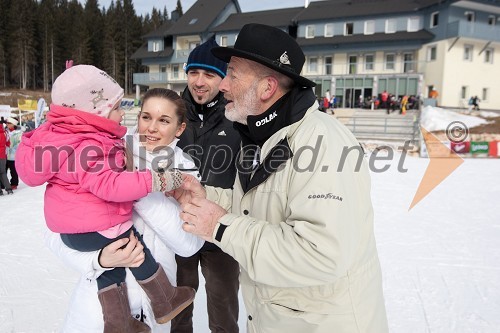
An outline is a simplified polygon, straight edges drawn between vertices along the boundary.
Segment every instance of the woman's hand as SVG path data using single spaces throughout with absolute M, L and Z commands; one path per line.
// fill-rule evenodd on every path
M 138 267 L 143 263 L 145 256 L 142 245 L 132 231 L 129 238 L 120 239 L 108 245 L 102 249 L 99 258 L 99 263 L 103 268 L 122 267 Z

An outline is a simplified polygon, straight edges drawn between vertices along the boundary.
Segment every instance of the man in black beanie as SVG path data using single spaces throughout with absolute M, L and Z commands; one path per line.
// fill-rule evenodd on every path
M 211 49 L 218 46 L 214 39 L 210 39 L 204 43 L 196 47 L 190 54 L 185 68 L 188 84 L 182 95 L 187 105 L 187 127 L 180 139 L 178 146 L 192 157 L 200 171 L 203 184 L 224 188 L 231 188 L 234 182 L 236 173 L 235 160 L 240 147 L 240 137 L 238 133 L 233 127 L 233 123 L 224 116 L 226 101 L 218 87 L 226 73 L 227 64 L 212 55 Z M 239 265 L 232 257 L 225 253 L 212 243 L 206 242 L 200 251 L 191 257 L 187 258 L 176 256 L 177 266 L 177 285 L 189 286 L 197 290 L 199 286 L 198 265 L 201 265 L 201 270 L 206 281 L 207 306 L 210 332 L 217 332 L 238 333 L 238 313 Z M 171 333 L 193 333 L 193 303 L 182 312 L 171 321 Z

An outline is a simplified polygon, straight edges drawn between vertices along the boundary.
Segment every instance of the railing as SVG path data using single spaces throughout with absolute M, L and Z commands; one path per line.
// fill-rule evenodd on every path
M 389 114 L 391 115 L 380 114 L 385 111 L 371 111 L 363 112 L 349 116 L 335 116 L 349 128 L 359 141 L 363 142 L 373 140 L 387 141 L 403 143 L 409 141 L 412 145 L 420 147 L 420 110 L 408 110 L 406 115 Z M 365 115 L 369 112 L 377 112 L 379 115 Z M 393 112 L 399 112 L 398 110 Z
M 168 82 L 168 76 L 166 72 L 158 72 L 156 73 L 134 73 L 133 76 L 133 84 L 144 85 L 159 84 Z
M 500 27 L 496 25 L 491 25 L 483 23 L 477 22 L 473 22 L 458 21 L 450 23 L 446 26 L 446 34 L 447 38 L 458 37 L 466 37 L 484 40 L 495 41 L 500 41 Z

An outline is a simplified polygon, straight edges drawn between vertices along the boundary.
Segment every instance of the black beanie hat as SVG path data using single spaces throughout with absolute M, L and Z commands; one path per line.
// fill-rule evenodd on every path
M 186 74 L 191 68 L 198 68 L 208 70 L 214 72 L 223 78 L 225 77 L 227 68 L 227 63 L 217 58 L 212 54 L 211 49 L 219 46 L 214 39 L 210 38 L 209 40 L 198 46 L 190 52 L 187 63 L 185 67 Z

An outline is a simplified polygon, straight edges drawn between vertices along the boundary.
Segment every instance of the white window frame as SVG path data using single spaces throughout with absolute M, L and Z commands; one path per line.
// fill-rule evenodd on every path
M 420 26 L 420 17 L 418 16 L 413 16 L 408 18 L 407 29 L 408 32 L 415 32 L 419 30 Z
M 463 59 L 466 61 L 472 62 L 473 60 L 473 49 L 474 51 L 473 45 L 467 44 L 465 44 L 464 47 L 464 52 Z
M 223 47 L 227 47 L 228 36 L 224 35 L 222 36 L 220 36 L 220 41 L 219 46 Z
M 324 61 L 325 75 L 332 75 L 333 73 L 333 56 L 325 56 Z M 328 63 L 325 61 L 329 58 L 331 60 L 329 64 L 326 64 Z M 330 71 L 330 73 L 326 73 L 328 72 L 327 69 L 328 66 L 329 65 Z
M 161 41 L 152 41 L 152 51 L 155 52 L 159 52 L 161 47 L 160 42 Z
M 386 34 L 395 33 L 397 30 L 397 20 L 393 18 L 389 19 L 386 19 L 385 22 L 385 32 Z M 393 25 L 393 27 L 390 26 Z
M 371 35 L 375 33 L 375 21 L 373 20 L 368 20 L 364 22 L 364 34 L 367 35 Z
M 429 62 L 438 60 L 437 59 L 437 47 L 436 45 L 432 45 L 427 48 L 427 61 Z M 432 58 L 432 54 L 433 52 L 432 50 L 436 51 L 435 52 L 434 58 Z
M 483 52 L 485 53 L 484 58 L 484 62 L 486 63 L 493 64 L 493 60 L 494 50 L 493 48 L 488 48 Z
M 351 54 L 347 56 L 348 64 L 348 73 L 351 74 L 358 74 L 359 58 L 357 54 Z M 351 58 L 355 58 L 355 62 L 351 62 Z
M 307 65 L 308 73 L 318 73 L 318 57 L 314 56 L 310 57 L 308 57 Z M 314 65 L 314 69 L 313 67 Z
M 179 77 L 179 64 L 172 64 L 171 68 L 172 70 L 172 78 L 174 79 L 178 79 Z
M 305 37 L 306 39 L 310 39 L 315 37 L 315 26 L 313 25 L 307 25 L 306 28 L 305 33 Z
M 373 54 L 366 54 L 365 53 L 364 58 L 365 71 L 373 71 L 374 69 L 375 59 L 375 55 Z M 371 57 L 371 61 L 367 61 L 367 60 L 370 56 Z M 370 65 L 372 66 L 369 66 Z
M 345 22 L 344 27 L 344 36 L 349 36 L 354 34 L 354 22 Z M 351 28 L 351 33 L 348 32 L 350 26 Z
M 333 37 L 334 35 L 334 24 L 332 23 L 326 23 L 324 27 L 324 37 Z
M 439 11 L 435 11 L 437 12 L 433 12 L 430 17 L 430 28 L 433 28 L 438 26 L 439 24 Z M 435 24 L 434 25 L 435 17 L 437 17 L 437 23 Z
M 402 55 L 403 68 L 403 72 L 407 73 L 411 73 L 415 72 L 416 68 L 415 59 L 415 54 L 412 52 L 404 52 Z M 411 58 L 410 62 L 406 60 L 406 56 L 409 55 Z M 406 70 L 407 65 L 412 68 L 410 70 Z
M 467 22 L 472 23 L 476 22 L 475 21 L 475 12 L 473 11 L 465 11 L 464 14 L 466 16 Z M 469 17 L 471 18 L 469 21 Z
M 396 53 L 390 52 L 389 53 L 385 53 L 384 58 L 384 69 L 387 70 L 395 70 L 396 60 Z M 393 56 L 393 61 L 391 62 L 388 61 L 388 56 Z M 390 63 L 392 64 L 392 68 L 391 68 L 387 65 Z

